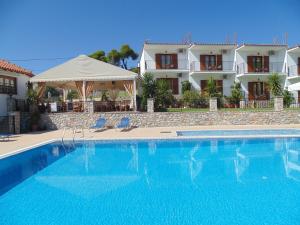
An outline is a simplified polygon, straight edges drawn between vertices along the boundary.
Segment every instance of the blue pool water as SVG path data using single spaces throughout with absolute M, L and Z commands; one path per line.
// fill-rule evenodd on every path
M 275 136 L 282 135 L 295 136 L 299 136 L 300 138 L 300 129 L 261 129 L 259 130 L 205 130 L 185 131 L 177 131 L 177 136 L 207 136 L 211 137 L 216 136 L 263 136 Z
M 198 139 L 119 141 L 92 141 L 78 142 L 74 149 L 70 143 L 63 147 L 60 142 L 45 145 L 17 155 L 0 160 L 0 224 L 7 225 L 62 225 L 99 224 L 112 225 L 139 225 L 232 224 L 282 224 L 291 225 L 300 224 L 300 138 L 261 138 L 259 139 L 216 139 L 202 140 Z

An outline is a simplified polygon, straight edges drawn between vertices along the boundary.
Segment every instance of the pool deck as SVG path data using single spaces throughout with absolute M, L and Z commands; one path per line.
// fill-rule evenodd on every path
M 166 127 L 144 128 L 135 128 L 128 131 L 121 131 L 117 129 L 109 129 L 102 131 L 90 132 L 87 130 L 83 130 L 85 139 L 96 139 L 100 140 L 115 139 L 138 139 L 161 138 L 176 138 L 176 131 L 181 130 L 210 130 L 233 129 L 277 129 L 300 128 L 300 124 L 296 124 L 294 125 L 233 125 L 211 126 L 201 126 L 179 127 Z M 42 143 L 46 143 L 55 140 L 60 140 L 63 134 L 63 130 L 58 130 L 54 131 L 48 131 L 31 133 L 16 135 L 12 136 L 9 141 L 0 141 L 0 158 L 25 150 L 30 147 L 38 145 Z M 70 139 L 73 137 L 71 129 L 66 131 L 65 138 Z M 77 139 L 82 138 L 82 133 L 79 129 L 75 137 Z

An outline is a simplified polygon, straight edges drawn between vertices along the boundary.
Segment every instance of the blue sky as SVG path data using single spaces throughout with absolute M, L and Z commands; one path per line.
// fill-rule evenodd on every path
M 66 60 L 67 59 L 53 60 L 27 60 L 30 59 L 64 58 L 76 56 L 80 54 L 88 54 L 100 49 L 107 51 L 113 48 L 119 48 L 122 44 L 126 43 L 133 47 L 137 52 L 141 51 L 142 45 L 145 40 L 156 42 L 181 42 L 187 33 L 191 33 L 193 42 L 225 42 L 227 35 L 233 41 L 233 33 L 237 33 L 238 43 L 272 43 L 275 36 L 281 42 L 283 42 L 284 33 L 288 32 L 290 46 L 300 43 L 300 0 L 226 0 L 222 1 L 212 0 L 208 1 L 194 0 L 177 1 L 173 0 L 153 0 L 149 1 L 135 0 L 54 0 L 0 0 L 0 58 L 11 60 L 25 60 L 27 61 L 11 61 L 34 71 L 37 74 L 49 68 Z M 136 65 L 133 61 L 130 65 Z

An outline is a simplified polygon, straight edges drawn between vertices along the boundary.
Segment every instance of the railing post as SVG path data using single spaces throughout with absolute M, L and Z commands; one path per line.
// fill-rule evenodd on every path
M 218 111 L 217 104 L 217 98 L 213 97 L 214 98 L 210 98 L 209 103 L 209 109 L 211 112 L 215 112 Z
M 274 109 L 277 113 L 278 112 L 283 110 L 283 97 L 278 97 L 278 96 L 274 98 Z
M 154 102 L 153 98 L 148 98 L 147 101 L 147 112 L 152 113 L 154 112 Z

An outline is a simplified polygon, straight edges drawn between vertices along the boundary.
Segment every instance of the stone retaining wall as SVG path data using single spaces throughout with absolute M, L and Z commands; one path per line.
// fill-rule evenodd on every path
M 54 113 L 41 115 L 41 124 L 46 125 L 47 129 L 59 129 L 69 124 L 83 125 L 85 129 L 95 123 L 95 120 L 101 116 L 106 118 L 111 125 L 118 123 L 123 116 L 130 116 L 133 125 L 140 127 L 157 127 L 180 126 L 212 125 L 259 125 L 296 124 L 300 124 L 300 111 L 262 112 L 231 112 L 233 111 L 223 112 L 191 112 L 190 113 L 168 112 L 143 113 L 129 112 L 95 113 L 91 114 L 87 113 Z

